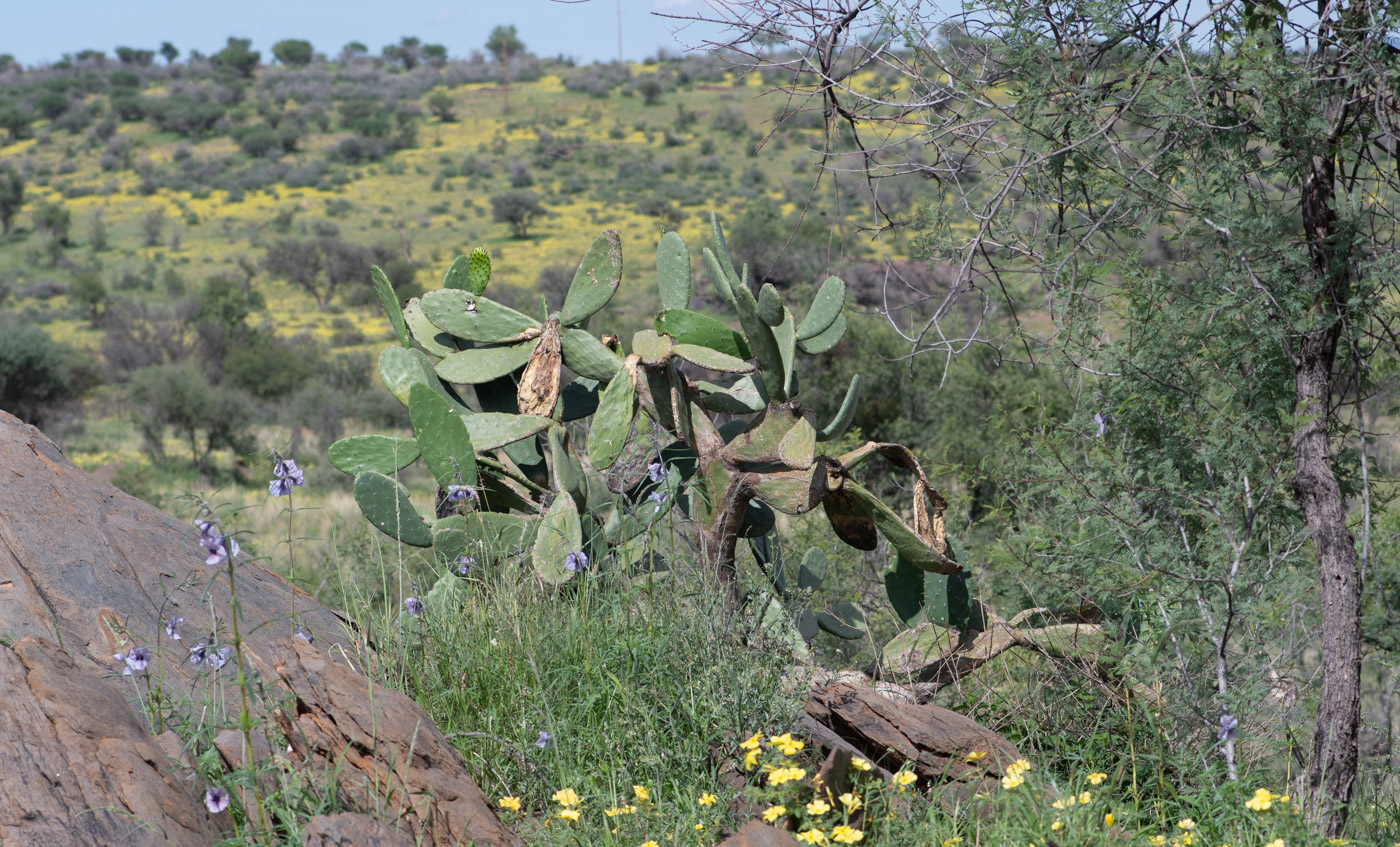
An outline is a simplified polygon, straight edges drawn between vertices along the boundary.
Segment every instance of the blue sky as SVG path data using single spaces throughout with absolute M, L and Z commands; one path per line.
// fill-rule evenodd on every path
M 617 21 L 618 0 L 586 0 L 567 4 L 548 0 L 391 0 L 242 0 L 233 3 L 203 0 L 0 0 L 0 53 L 11 53 L 25 66 L 54 60 L 86 48 L 102 49 L 110 55 L 117 45 L 153 49 L 168 40 L 185 53 L 194 48 L 208 54 L 220 48 L 228 36 L 247 37 L 270 59 L 270 45 L 283 38 L 306 38 L 320 51 L 333 56 L 348 41 L 360 41 L 375 51 L 405 35 L 415 35 L 428 43 L 443 43 L 454 57 L 482 48 L 488 31 L 497 24 L 514 24 L 529 50 L 540 56 L 570 55 L 584 61 L 615 59 L 618 52 Z M 680 53 L 682 46 L 672 33 L 681 23 L 657 17 L 652 13 L 701 14 L 706 8 L 705 0 L 621 0 L 624 54 L 632 61 L 654 54 L 660 46 Z M 716 30 L 691 27 L 678 35 L 684 43 L 694 44 L 719 35 Z

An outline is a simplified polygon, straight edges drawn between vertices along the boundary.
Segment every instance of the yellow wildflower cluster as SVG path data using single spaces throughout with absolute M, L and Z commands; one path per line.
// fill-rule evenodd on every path
M 625 806 L 611 807 L 604 810 L 605 815 L 609 817 L 614 817 L 620 815 L 631 815 L 637 813 L 637 806 L 629 804 Z
M 769 743 L 782 754 L 786 756 L 792 756 L 801 751 L 805 746 L 803 742 L 793 739 L 790 733 L 784 733 L 783 735 L 770 737 Z
M 843 824 L 833 827 L 831 834 L 831 840 L 838 843 L 847 844 L 853 844 L 862 840 L 864 833 L 860 830 Z
M 860 797 L 850 792 L 845 792 L 837 798 L 842 804 L 848 814 L 859 810 L 863 804 Z
M 1108 776 L 1106 773 L 1100 772 L 1095 772 L 1090 774 L 1086 777 L 1086 781 L 1090 784 L 1096 786 L 1100 785 Z
M 714 804 L 718 801 L 716 795 L 710 793 L 706 793 L 697 799 L 697 804 L 704 806 L 709 806 Z
M 826 835 L 822 829 L 810 829 L 799 833 L 794 837 L 799 841 L 814 845 L 825 844 L 828 840 Z
M 633 788 L 634 794 L 638 802 L 645 804 L 650 802 L 651 798 L 648 789 L 640 785 L 634 785 Z
M 768 782 L 770 786 L 778 786 L 790 782 L 800 781 L 806 777 L 806 769 L 795 767 L 785 767 L 783 768 L 776 768 L 769 772 L 768 777 Z
M 519 812 L 521 808 L 521 801 L 519 797 L 513 796 L 505 796 L 498 799 L 498 805 L 501 809 L 515 812 Z
M 762 817 L 765 822 L 772 823 L 783 817 L 787 814 L 787 810 L 785 806 L 781 805 L 774 805 L 769 807 L 762 813 Z
M 906 770 L 902 770 L 892 776 L 892 782 L 901 793 L 910 785 L 917 781 L 917 775 L 912 771 Z
M 1283 799 L 1264 788 L 1259 788 L 1250 799 L 1245 802 L 1246 807 L 1256 812 L 1261 812 L 1269 810 L 1276 799 Z
M 852 759 L 851 766 L 858 771 L 865 772 L 870 772 L 873 768 L 873 764 L 864 758 L 857 757 Z
M 815 798 L 805 806 L 807 814 L 817 817 L 821 816 L 827 813 L 831 808 L 830 804 L 820 798 Z
M 578 807 L 581 803 L 581 799 L 571 787 L 554 792 L 552 799 L 562 807 L 556 813 L 557 818 L 577 823 L 580 819 L 581 813 Z
M 1008 790 L 1013 789 L 1025 783 L 1024 775 L 1032 766 L 1030 762 L 1024 759 L 1018 759 L 1006 768 L 1006 773 L 1001 780 L 1004 788 Z

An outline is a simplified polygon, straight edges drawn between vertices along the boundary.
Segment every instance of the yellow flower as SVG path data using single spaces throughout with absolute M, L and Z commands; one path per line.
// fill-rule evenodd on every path
M 862 807 L 863 803 L 859 797 L 853 793 L 847 792 L 839 796 L 838 799 L 843 805 L 848 813 L 856 811 Z
M 852 759 L 851 766 L 859 771 L 867 772 L 873 769 L 873 764 L 864 758 L 857 757 Z
M 694 827 L 696 831 L 703 831 L 704 827 L 704 823 L 697 823 Z
M 1092 800 L 1092 794 L 1086 791 L 1080 793 L 1077 799 L 1078 803 L 1088 805 Z
M 901 771 L 893 775 L 892 780 L 894 784 L 901 787 L 905 787 L 917 781 L 917 775 L 912 771 Z
M 498 799 L 498 804 L 500 808 L 514 812 L 518 812 L 521 808 L 521 802 L 519 797 L 513 796 L 506 796 Z
M 820 798 L 817 798 L 807 804 L 805 808 L 808 814 L 815 816 L 821 816 L 828 812 L 831 808 L 830 804 Z
M 1345 839 L 1335 838 L 1328 840 L 1328 843 L 1337 847 L 1345 847 L 1351 843 L 1351 842 Z
M 820 829 L 810 829 L 796 835 L 797 840 L 812 844 L 824 844 L 828 841 L 825 833 Z
M 762 814 L 763 819 L 771 824 L 788 813 L 784 805 L 775 805 L 767 808 Z
M 1285 843 L 1283 839 L 1276 839 L 1273 841 L 1268 843 L 1265 847 L 1285 847 Z
M 777 768 L 770 772 L 768 780 L 769 784 L 773 786 L 778 786 L 790 781 L 794 782 L 804 779 L 806 775 L 805 769 L 794 767 L 787 767 L 785 768 Z
M 1189 831 L 1195 828 L 1195 821 L 1189 818 L 1179 820 L 1177 827 L 1185 831 Z
M 567 788 L 556 792 L 552 796 L 553 800 L 563 806 L 571 807 L 580 805 L 580 799 L 576 793 L 572 788 Z
M 640 785 L 634 785 L 633 788 L 634 794 L 637 800 L 642 803 L 649 803 L 651 798 L 650 797 L 648 789 Z
M 1163 847 L 1166 843 L 1166 837 L 1160 834 L 1149 837 L 1149 843 L 1154 847 Z
M 628 805 L 626 806 L 612 807 L 604 810 L 607 817 L 613 817 L 618 815 L 635 814 L 637 810 L 636 805 Z
M 963 839 L 960 837 L 954 837 L 949 839 L 945 839 L 942 843 L 942 847 L 957 847 Z
M 716 794 L 708 793 L 704 793 L 697 801 L 699 805 L 708 806 L 715 804 L 717 800 Z
M 1063 823 L 1061 819 L 1057 818 L 1052 824 L 1051 827 L 1052 831 L 1059 831 L 1063 827 Z
M 1088 775 L 1086 779 L 1090 784 L 1096 786 L 1101 784 L 1107 777 L 1107 773 L 1096 772 Z
M 742 749 L 751 751 L 759 749 L 761 743 L 762 737 L 761 733 L 756 733 L 739 745 Z
M 1104 823 L 1105 827 L 1112 827 L 1114 823 L 1114 817 L 1111 812 L 1104 815 Z
M 1189 833 L 1185 833 L 1181 838 L 1180 843 L 1186 847 L 1190 847 L 1193 843 L 1193 836 Z
M 640 845 L 640 847 L 659 847 L 658 843 L 653 840 L 648 840 Z
M 1275 799 L 1276 799 L 1281 803 L 1289 803 L 1289 795 L 1284 794 L 1282 795 L 1275 795 Z
M 833 828 L 831 836 L 832 840 L 844 844 L 853 844 L 858 842 L 863 839 L 863 833 L 862 831 L 843 824 Z
M 557 812 L 557 817 L 574 822 L 578 822 L 580 818 L 580 811 L 575 808 L 564 808 Z
M 1247 808 L 1257 812 L 1265 811 L 1271 808 L 1275 795 L 1263 788 L 1258 788 L 1251 799 L 1247 800 L 1245 804 Z
M 1018 774 L 1009 774 L 1004 776 L 1001 781 L 1005 789 L 1010 790 L 1024 784 L 1024 778 Z
M 784 755 L 790 756 L 794 755 L 805 747 L 804 743 L 793 738 L 790 733 L 784 733 L 783 735 L 770 737 L 769 741 L 771 745 Z
M 747 751 L 745 755 L 745 770 L 751 770 L 757 766 L 759 757 L 761 750 L 757 748 L 752 748 Z
M 775 746 L 790 743 L 794 740 L 789 732 L 778 736 L 770 736 L 769 741 L 770 745 Z
M 982 759 L 987 755 L 987 751 L 976 751 L 968 754 L 965 758 L 965 762 L 968 764 L 972 764 Z

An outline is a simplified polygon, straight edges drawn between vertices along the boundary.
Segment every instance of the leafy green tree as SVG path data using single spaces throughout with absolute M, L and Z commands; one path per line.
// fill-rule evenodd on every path
M 1078 419 L 1051 426 L 1031 454 L 1077 484 L 1043 494 L 1043 523 L 1022 525 L 1024 561 L 1106 589 L 1145 579 L 1151 620 L 1178 645 L 1172 663 L 1192 717 L 1218 711 L 1225 726 L 1250 707 L 1247 669 L 1274 645 L 1267 600 L 1290 587 L 1278 580 L 1305 554 L 1314 565 L 1319 607 L 1308 615 L 1320 646 L 1321 688 L 1312 751 L 1297 793 L 1327 839 L 1343 835 L 1357 777 L 1361 690 L 1361 556 L 1348 522 L 1350 496 L 1370 492 L 1349 444 L 1366 437 L 1364 402 L 1384 359 L 1397 353 L 1387 306 L 1396 298 L 1397 174 L 1390 103 L 1398 57 L 1381 38 L 1395 17 L 1381 0 L 1319 6 L 1298 1 L 1221 3 L 1207 9 L 1183 0 L 1154 0 L 1134 6 L 987 1 L 954 17 L 958 39 L 944 39 L 949 17 L 926 7 L 903 19 L 891 45 L 879 35 L 889 21 L 784 3 L 780 13 L 757 1 L 725 8 L 741 32 L 781 26 L 814 77 L 794 80 L 792 92 L 843 126 L 828 136 L 839 145 L 855 144 L 872 181 L 913 172 L 955 185 L 921 219 L 923 254 L 958 269 L 947 290 L 917 292 L 941 305 L 907 332 L 913 354 L 951 355 L 974 339 L 1082 374 Z M 911 102 L 890 99 L 887 83 L 850 86 L 846 70 L 879 48 L 911 44 L 905 91 L 937 95 Z M 1005 321 L 969 321 L 964 299 L 990 290 Z M 1172 246 L 1173 261 L 1145 267 L 1140 244 L 1151 229 Z M 1007 286 L 1034 287 L 1050 310 L 1017 312 Z M 1059 510 L 1094 512 L 1094 522 L 1056 520 Z M 1245 631 L 1237 602 L 1258 599 Z M 1223 731 L 1221 753 L 1234 773 L 1232 738 Z M 879 226 L 896 224 L 872 191 Z
M 246 79 L 252 78 L 261 60 L 261 53 L 251 49 L 251 39 L 229 37 L 225 47 L 210 57 L 210 61 L 215 67 L 237 78 Z
M 85 271 L 76 275 L 73 283 L 69 286 L 68 295 L 70 301 L 83 306 L 91 323 L 96 326 L 109 295 L 106 287 L 97 273 L 93 271 Z
M 382 54 L 385 59 L 402 65 L 405 70 L 413 70 L 420 63 L 420 39 L 413 36 L 403 36 L 398 44 L 387 45 L 382 49 Z
M 65 247 L 69 244 L 69 234 L 71 227 L 71 214 L 67 208 L 58 202 L 40 202 L 33 208 L 32 215 L 35 231 L 42 235 L 49 236 Z
M 27 322 L 23 323 L 7 318 L 0 318 L 0 408 L 33 425 L 43 427 L 55 411 L 66 404 L 80 399 L 94 384 L 95 373 L 84 364 L 85 359 L 69 347 L 53 340 L 43 328 Z
M 530 226 L 540 217 L 547 214 L 547 210 L 541 203 L 537 194 L 530 189 L 513 189 L 491 197 L 493 220 L 509 224 L 514 237 L 520 239 L 527 238 Z
M 501 69 L 505 111 L 509 112 L 509 66 L 510 58 L 523 52 L 525 48 L 517 33 L 516 27 L 512 25 L 507 26 L 497 25 L 489 34 L 485 45 L 487 49 L 495 58 Z
M 149 67 L 153 62 L 156 53 L 150 50 L 127 47 L 118 47 L 114 50 L 120 62 L 124 65 L 139 67 Z
M 275 58 L 284 65 L 292 67 L 304 67 L 310 64 L 314 56 L 314 50 L 312 45 L 309 41 L 298 39 L 286 39 L 277 42 L 273 45 L 272 52 Z
M 0 234 L 9 235 L 13 219 L 23 205 L 25 190 L 25 182 L 23 177 L 13 168 L 7 165 L 0 165 Z
M 369 50 L 368 46 L 361 42 L 357 41 L 352 41 L 343 46 L 340 56 L 343 62 L 368 55 Z
M 446 46 L 441 44 L 426 44 L 422 46 L 420 53 L 422 60 L 435 67 L 441 67 L 446 64 L 448 57 Z
M 159 49 L 159 53 L 167 61 L 167 65 L 172 65 L 179 56 L 181 51 L 168 41 L 163 41 Z
M 133 402 L 141 407 L 137 420 L 148 450 L 157 461 L 165 460 L 164 441 L 166 430 L 171 429 L 186 442 L 194 466 L 202 472 L 210 471 L 209 456 L 212 451 L 227 448 L 241 454 L 252 451 L 251 428 L 254 422 L 252 400 L 243 392 L 230 386 L 214 384 L 207 373 L 195 362 L 184 361 L 144 368 L 132 374 L 129 390 Z
M 31 120 L 30 115 L 12 101 L 0 99 L 0 128 L 8 131 L 12 141 L 21 139 L 28 130 Z
M 442 122 L 455 122 L 457 118 L 455 111 L 455 101 L 448 93 L 439 90 L 433 93 L 428 100 L 428 106 L 431 112 Z

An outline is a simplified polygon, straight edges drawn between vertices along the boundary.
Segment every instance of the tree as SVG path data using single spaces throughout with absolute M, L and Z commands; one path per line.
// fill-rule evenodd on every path
M 132 400 L 143 407 L 137 419 L 148 448 L 157 461 L 164 461 L 164 433 L 169 427 L 186 440 L 194 466 L 201 471 L 209 470 L 209 454 L 214 450 L 229 448 L 241 454 L 252 450 L 249 434 L 253 423 L 251 399 L 239 389 L 214 384 L 207 373 L 195 362 L 185 361 L 148 367 L 132 373 L 130 388 Z
M 341 63 L 345 63 L 357 58 L 366 56 L 370 50 L 364 43 L 356 41 L 352 41 L 343 46 L 340 56 Z
M 168 41 L 164 41 L 160 46 L 159 51 L 160 55 L 167 61 L 167 65 L 172 65 L 179 56 L 181 51 Z
M 541 204 L 536 193 L 528 189 L 513 189 L 491 197 L 493 220 L 508 223 L 515 238 L 523 239 L 528 237 L 528 229 L 537 218 L 547 213 L 547 209 Z
M 242 79 L 251 79 L 261 59 L 261 53 L 251 49 L 251 39 L 229 37 L 225 47 L 210 57 L 211 63 L 218 69 Z
M 456 102 L 450 95 L 442 91 L 436 91 L 428 98 L 428 106 L 431 112 L 442 122 L 455 122 L 457 118 L 454 108 Z
M 1128 7 L 988 1 L 952 17 L 914 1 L 886 19 L 884 7 L 749 1 L 720 11 L 741 34 L 780 26 L 803 55 L 789 91 L 829 117 L 834 155 L 854 147 L 862 156 L 878 229 L 899 225 L 878 200 L 880 179 L 913 172 L 941 181 L 942 205 L 927 209 L 920 226 L 924 253 L 957 269 L 946 290 L 918 292 L 939 306 L 914 323 L 898 322 L 914 353 L 949 355 L 978 340 L 1097 376 L 1090 393 L 1119 404 L 1095 411 L 1098 437 L 1107 437 L 1115 416 L 1138 469 L 1170 477 L 1170 498 L 1128 501 L 1126 512 L 1182 525 L 1174 551 L 1159 548 L 1158 576 L 1176 572 L 1223 588 L 1183 592 L 1213 646 L 1214 707 L 1227 715 L 1240 693 L 1230 685 L 1232 579 L 1250 579 L 1251 534 L 1274 523 L 1254 524 L 1257 504 L 1272 510 L 1290 488 L 1293 526 L 1309 540 L 1319 586 L 1322 687 L 1310 761 L 1299 793 L 1326 838 L 1342 834 L 1357 775 L 1361 654 L 1359 556 L 1348 523 L 1348 491 L 1366 491 L 1366 476 L 1338 460 L 1345 441 L 1365 437 L 1363 405 L 1378 355 L 1396 353 L 1386 303 L 1393 302 L 1397 188 L 1391 86 L 1397 58 L 1382 41 L 1387 4 L 1374 0 L 1319 6 L 1296 1 L 1222 3 L 1206 9 L 1182 0 L 1153 0 Z M 1180 259 L 1158 269 L 1141 266 L 1139 245 L 1149 229 L 1159 232 Z M 959 301 L 987 291 L 982 308 L 998 308 L 1009 324 L 969 323 Z M 885 82 L 862 86 L 853 67 L 906 77 L 905 98 L 890 98 Z M 1036 291 L 1047 308 L 1031 314 L 1006 291 L 1015 281 Z M 1132 536 L 1120 535 L 1121 556 L 1132 562 Z M 1217 550 L 1224 556 L 1225 572 L 1207 571 Z M 1190 657 L 1182 652 L 1180 671 L 1190 678 Z
M 298 39 L 285 39 L 275 43 L 272 48 L 273 56 L 284 65 L 294 67 L 304 67 L 310 64 L 314 56 L 314 49 L 309 41 Z
M 413 70 L 420 62 L 420 39 L 413 36 L 403 36 L 398 44 L 388 45 L 383 48 L 382 55 L 387 60 L 401 64 L 405 70 Z
M 423 60 L 434 67 L 441 67 L 447 63 L 448 57 L 446 45 L 436 44 L 427 44 L 422 46 L 421 51 L 421 56 Z
M 0 99 L 0 128 L 9 131 L 11 141 L 19 140 L 25 135 L 31 121 L 30 115 L 12 101 Z
M 83 364 L 85 358 L 69 347 L 53 340 L 43 328 L 27 322 L 21 323 L 7 318 L 0 321 L 0 408 L 35 426 L 42 427 L 57 407 L 80 398 L 93 384 L 95 374 Z
M 127 47 L 116 47 L 115 52 L 122 65 L 141 67 L 147 67 L 151 65 L 155 56 L 155 52 L 150 50 Z
M 25 181 L 18 171 L 7 165 L 0 166 L 0 234 L 9 235 L 13 219 L 23 205 L 25 189 Z
M 524 51 L 524 45 L 517 35 L 517 31 L 514 25 L 505 26 L 497 25 L 491 32 L 485 45 L 488 51 L 492 53 L 501 68 L 504 99 L 504 111 L 509 112 L 509 60 L 512 55 L 517 55 Z

